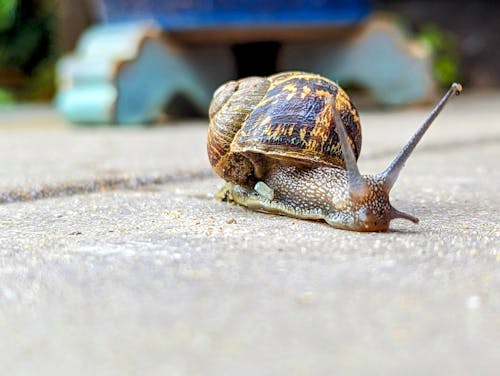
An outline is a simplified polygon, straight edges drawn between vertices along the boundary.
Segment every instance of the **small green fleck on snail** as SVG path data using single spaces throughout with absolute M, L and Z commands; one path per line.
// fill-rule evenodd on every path
M 356 162 L 361 149 L 361 127 L 358 112 L 343 89 L 333 82 L 319 75 L 301 72 L 285 72 L 266 77 L 251 77 L 226 83 L 215 92 L 209 111 L 210 122 L 207 145 L 209 159 L 215 172 L 228 183 L 215 195 L 220 200 L 234 202 L 253 210 L 304 219 L 323 220 L 335 228 L 357 231 L 387 231 L 391 220 L 401 218 L 418 224 L 418 218 L 397 210 L 390 204 L 389 193 L 406 161 L 422 137 L 453 94 L 459 94 L 463 87 L 455 82 L 385 171 L 375 175 L 361 175 Z

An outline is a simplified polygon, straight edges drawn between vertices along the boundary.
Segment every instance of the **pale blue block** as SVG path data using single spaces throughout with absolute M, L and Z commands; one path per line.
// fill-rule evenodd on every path
M 219 47 L 194 47 L 184 48 L 170 41 L 151 23 L 102 25 L 89 29 L 81 38 L 75 53 L 60 59 L 57 70 L 59 89 L 55 103 L 60 112 L 69 120 L 76 123 L 96 123 L 139 124 L 148 123 L 155 120 L 169 102 L 177 95 L 183 95 L 202 113 L 207 111 L 213 91 L 223 82 L 235 77 L 235 67 L 229 50 Z
M 432 98 L 436 85 L 432 70 L 432 60 L 430 52 L 416 42 L 407 38 L 393 19 L 374 17 L 349 37 L 342 40 L 323 41 L 312 43 L 300 43 L 287 45 L 283 49 L 282 55 L 283 69 L 292 70 L 303 70 L 315 72 L 330 78 L 342 84 L 348 83 L 359 85 L 366 88 L 372 93 L 379 104 L 388 105 L 400 105 L 426 101 Z

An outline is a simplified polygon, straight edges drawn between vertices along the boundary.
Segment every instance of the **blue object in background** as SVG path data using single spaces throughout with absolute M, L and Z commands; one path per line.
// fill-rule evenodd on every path
M 80 39 L 75 53 L 64 57 L 58 62 L 57 71 L 59 87 L 55 102 L 57 108 L 70 122 L 84 124 L 142 124 L 154 121 L 161 113 L 166 104 L 179 96 L 187 98 L 198 111 L 205 113 L 213 92 L 221 82 L 232 78 L 235 74 L 230 53 L 226 48 L 202 47 L 194 49 L 181 48 L 177 45 L 168 43 L 154 23 L 142 23 L 115 23 L 99 25 L 88 30 Z M 210 74 L 207 74 L 207 61 L 210 66 Z
M 109 21 L 126 21 L 152 19 L 165 31 L 183 31 L 204 28 L 222 28 L 270 26 L 274 27 L 307 26 L 316 26 L 336 24 L 348 24 L 359 21 L 370 12 L 372 2 L 367 0 L 222 0 L 103 0 Z
M 213 92 L 222 82 L 236 77 L 235 64 L 229 48 L 220 45 L 216 47 L 208 45 L 186 46 L 164 37 L 163 32 L 177 32 L 214 29 L 219 30 L 255 30 L 259 29 L 301 27 L 306 33 L 308 27 L 343 24 L 350 24 L 360 20 L 369 12 L 371 2 L 367 0 L 344 1 L 339 0 L 166 0 L 101 0 L 108 22 L 91 28 L 81 37 L 75 54 L 64 57 L 58 65 L 59 90 L 56 100 L 56 107 L 71 121 L 77 123 L 98 124 L 107 123 L 132 124 L 152 122 L 173 98 L 180 95 L 185 97 L 202 112 L 206 112 Z M 201 43 L 204 36 L 200 32 L 199 37 Z
M 245 41 L 274 40 L 294 29 L 289 40 L 281 40 L 278 70 L 299 70 L 315 72 L 343 84 L 353 83 L 370 90 L 380 104 L 395 105 L 424 101 L 431 96 L 434 88 L 430 54 L 421 45 L 407 38 L 396 19 L 388 17 L 364 17 L 371 11 L 371 1 L 307 0 L 102 0 L 109 22 L 90 28 L 80 39 L 76 52 L 60 60 L 58 67 L 59 90 L 56 100 L 56 107 L 72 122 L 90 124 L 142 124 L 154 121 L 169 104 L 178 103 L 177 98 L 183 98 L 200 112 L 206 113 L 214 90 L 225 81 L 237 78 L 237 69 L 230 47 L 237 35 L 247 36 Z M 330 38 L 337 26 L 356 25 L 340 38 Z M 183 43 L 179 35 L 195 35 L 197 44 Z M 220 38 L 216 44 L 210 44 L 209 30 L 215 31 Z M 326 30 L 320 38 L 314 36 L 315 28 Z M 293 39 L 298 29 L 302 36 L 300 40 Z

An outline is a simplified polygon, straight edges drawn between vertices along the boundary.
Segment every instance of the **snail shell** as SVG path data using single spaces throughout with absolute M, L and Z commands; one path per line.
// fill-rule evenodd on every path
M 226 83 L 216 91 L 209 112 L 210 122 L 207 147 L 210 162 L 217 174 L 227 181 L 246 187 L 250 187 L 256 184 L 275 163 L 301 167 L 330 166 L 345 167 L 338 135 L 335 130 L 334 111 L 338 112 L 346 128 L 352 150 L 357 160 L 361 149 L 361 127 L 358 112 L 343 89 L 333 82 L 319 75 L 301 72 L 286 72 L 266 77 L 251 77 Z M 335 106 L 328 105 L 333 99 Z

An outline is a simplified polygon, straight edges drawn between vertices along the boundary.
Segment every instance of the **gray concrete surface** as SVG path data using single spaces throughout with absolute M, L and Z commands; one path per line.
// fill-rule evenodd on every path
M 209 172 L 204 146 L 206 125 L 203 121 L 150 128 L 76 128 L 65 125 L 52 111 L 42 108 L 17 108 L 0 110 L 0 208 L 0 362 L 3 374 L 16 375 L 94 374 L 117 375 L 236 375 L 426 374 L 497 375 L 500 369 L 500 170 L 500 93 L 476 94 L 465 91 L 443 113 L 407 165 L 392 194 L 396 207 L 419 216 L 420 225 L 395 221 L 389 233 L 362 234 L 336 230 L 324 224 L 250 212 L 242 208 L 214 201 L 211 196 L 223 182 Z M 361 112 L 365 139 L 359 168 L 365 173 L 381 171 L 425 116 L 426 108 L 389 112 Z M 108 182 L 116 177 L 129 184 L 96 187 L 91 184 L 95 180 Z M 163 184 L 137 185 L 133 181 L 158 176 Z M 94 193 L 76 194 L 66 187 L 89 186 Z M 57 197 L 38 199 L 33 192 L 57 191 Z M 5 203 L 6 198 L 29 200 Z

